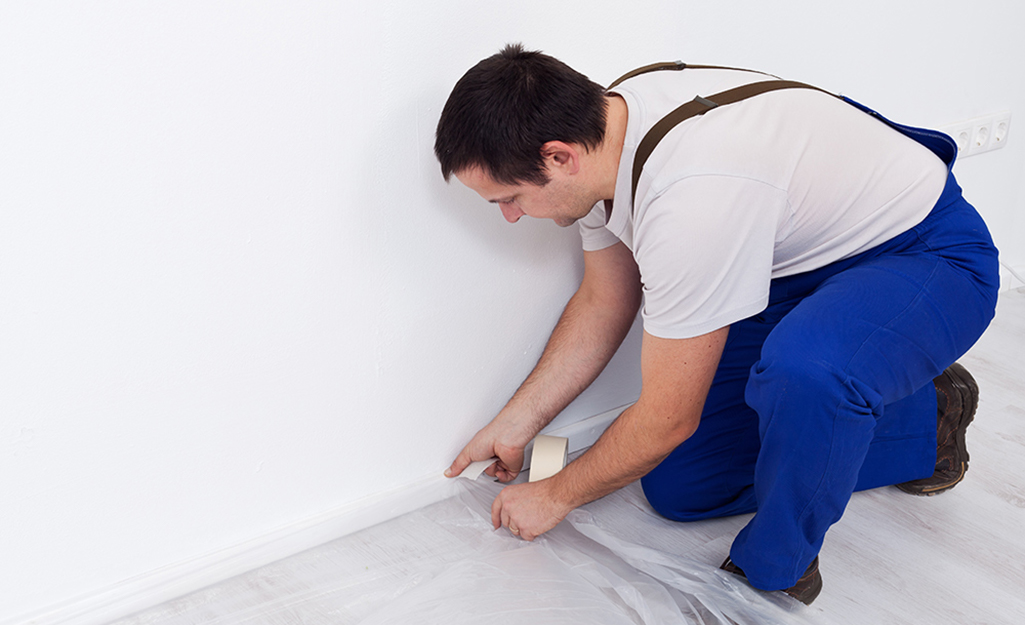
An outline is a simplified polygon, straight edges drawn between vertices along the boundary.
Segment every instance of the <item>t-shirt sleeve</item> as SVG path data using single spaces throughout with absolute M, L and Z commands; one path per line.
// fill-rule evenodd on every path
M 723 175 L 698 175 L 674 182 L 642 204 L 634 235 L 635 253 L 641 270 L 645 299 L 642 313 L 645 331 L 663 338 L 688 338 L 702 335 L 760 312 L 767 305 L 777 225 L 787 216 L 788 206 L 785 192 L 759 181 Z
M 605 227 L 605 208 L 603 202 L 598 202 L 584 218 L 578 221 L 584 251 L 596 251 L 618 243 L 619 239 Z

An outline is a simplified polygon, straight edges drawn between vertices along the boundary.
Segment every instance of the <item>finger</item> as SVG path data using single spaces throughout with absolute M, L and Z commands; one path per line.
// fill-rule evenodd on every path
M 491 471 L 490 475 L 497 478 L 501 479 L 501 476 L 510 473 L 507 465 L 500 457 L 496 457 L 496 462 L 490 467 Z
M 492 477 L 496 477 L 496 473 L 498 472 L 499 468 L 499 462 L 495 462 L 485 469 L 484 473 Z
M 496 477 L 502 482 L 509 482 L 515 479 L 518 475 L 518 473 L 507 470 L 499 471 Z
M 499 481 L 504 482 L 512 481 L 517 476 L 517 472 L 511 470 L 505 462 L 500 459 L 493 467 L 494 471 L 491 477 L 496 477 Z
M 447 477 L 455 477 L 461 474 L 472 462 L 470 455 L 465 447 L 456 458 L 452 464 L 443 474 Z
M 502 525 L 501 519 L 502 505 L 499 497 L 496 497 L 492 505 L 492 518 L 493 528 L 497 531 Z
M 502 461 L 502 468 L 514 477 L 519 473 L 522 468 L 524 461 L 523 448 L 503 447 L 496 445 L 495 452 Z

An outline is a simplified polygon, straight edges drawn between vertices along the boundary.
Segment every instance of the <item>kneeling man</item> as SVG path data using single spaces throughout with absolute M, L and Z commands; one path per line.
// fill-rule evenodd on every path
M 912 494 L 931 495 L 955 486 L 967 470 L 965 431 L 974 414 L 978 391 L 970 375 L 954 361 L 972 346 L 993 318 L 998 288 L 997 254 L 983 220 L 965 200 L 950 170 L 957 149 L 945 134 L 894 124 L 853 101 L 752 71 L 671 63 L 648 66 L 607 90 L 552 57 L 511 45 L 469 70 L 453 89 L 438 125 L 435 150 L 446 179 L 453 175 L 499 208 L 510 223 L 527 216 L 580 227 L 586 271 L 534 370 L 500 413 L 465 446 L 446 474 L 455 475 L 473 461 L 499 457 L 488 473 L 509 482 L 522 468 L 524 446 L 599 375 L 622 341 L 643 301 L 642 390 L 639 400 L 616 420 L 593 447 L 551 479 L 506 487 L 493 503 L 493 522 L 528 540 L 550 530 L 573 509 L 640 478 L 650 504 L 665 517 L 680 521 L 756 512 L 735 540 L 722 568 L 744 576 L 756 589 L 782 590 L 809 604 L 822 588 L 816 559 L 828 528 L 840 518 L 853 491 L 894 484 Z

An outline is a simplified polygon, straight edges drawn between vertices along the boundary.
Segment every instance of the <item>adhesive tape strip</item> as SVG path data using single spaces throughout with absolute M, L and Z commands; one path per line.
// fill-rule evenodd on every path
M 539 435 L 534 440 L 534 445 L 531 458 L 529 482 L 535 482 L 553 476 L 565 467 L 567 459 L 568 443 L 568 438 L 544 435 Z
M 493 457 L 487 460 L 472 462 L 458 477 L 462 478 L 466 478 L 473 481 L 491 465 L 500 460 L 496 457 Z

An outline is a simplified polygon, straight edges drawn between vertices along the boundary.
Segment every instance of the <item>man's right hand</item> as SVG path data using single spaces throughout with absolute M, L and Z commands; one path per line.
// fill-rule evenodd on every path
M 497 419 L 477 433 L 458 455 L 453 463 L 445 473 L 446 477 L 456 477 L 473 462 L 497 457 L 499 459 L 484 471 L 485 473 L 504 482 L 509 482 L 516 478 L 522 468 L 524 459 L 524 449 L 530 437 L 523 441 L 512 428 L 502 426 Z

